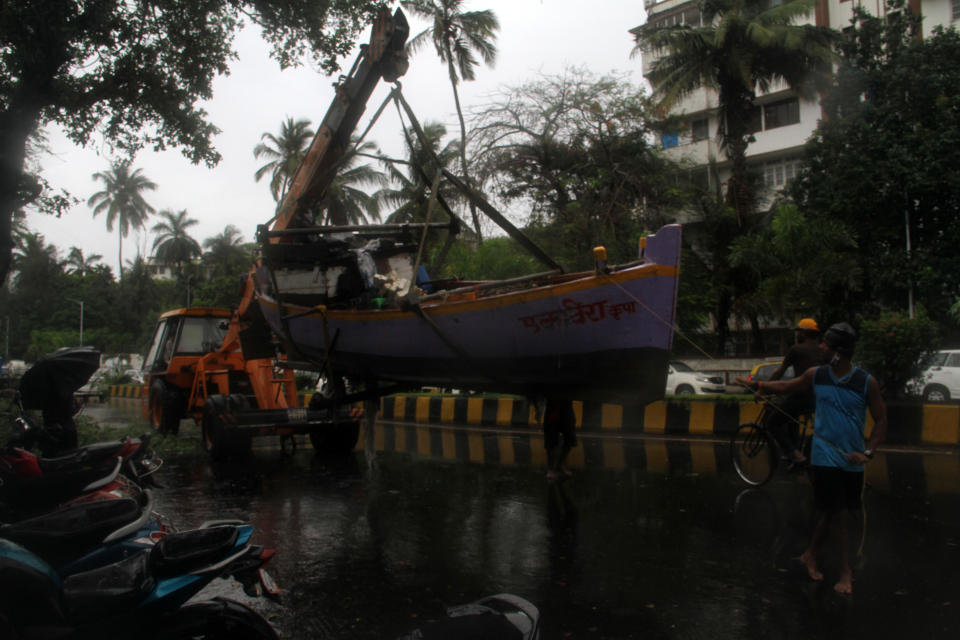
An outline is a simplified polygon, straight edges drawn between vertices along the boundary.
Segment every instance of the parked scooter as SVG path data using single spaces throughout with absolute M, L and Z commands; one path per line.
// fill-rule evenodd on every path
M 253 526 L 228 522 L 214 522 L 199 529 L 164 535 L 153 544 L 117 562 L 62 576 L 48 562 L 20 544 L 0 538 L 0 637 L 19 640 L 138 637 L 143 639 L 272 640 L 278 637 L 269 623 L 251 609 L 223 598 L 187 605 L 187 601 L 217 577 L 231 577 L 241 583 L 248 595 L 279 595 L 279 590 L 263 568 L 275 552 L 249 543 Z
M 176 531 L 163 517 L 152 510 L 152 494 L 147 490 L 136 498 L 127 497 L 105 498 L 74 502 L 40 515 L 9 524 L 0 525 L 0 538 L 16 543 L 42 559 L 62 577 L 113 563 L 152 546 L 164 536 Z
M 526 599 L 510 594 L 504 593 L 487 597 L 472 603 L 449 608 L 446 617 L 429 623 L 396 640 L 447 640 L 454 638 L 461 640 L 538 640 L 540 635 L 538 608 Z
M 112 487 L 113 491 L 130 498 L 143 486 L 154 486 L 153 475 L 163 462 L 149 448 L 149 435 L 76 447 L 76 428 L 72 421 L 72 391 L 88 379 L 99 363 L 99 352 L 90 348 L 75 348 L 57 351 L 39 361 L 24 374 L 15 401 L 20 410 L 9 443 L 0 452 L 0 501 L 9 509 L 2 517 L 10 521 L 12 511 L 21 517 L 38 513 L 92 491 L 97 482 L 112 470 L 118 458 L 122 472 L 132 483 Z M 24 409 L 43 410 L 44 422 L 33 421 Z M 38 448 L 43 452 L 59 452 L 55 457 L 43 457 L 31 452 L 31 448 Z M 70 440 L 74 446 L 65 450 L 63 445 Z

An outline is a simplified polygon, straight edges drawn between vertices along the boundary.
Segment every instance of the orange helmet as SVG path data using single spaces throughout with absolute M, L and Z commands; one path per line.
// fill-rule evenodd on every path
M 817 322 L 812 318 L 803 318 L 796 325 L 795 329 L 800 330 L 804 330 L 808 331 L 819 332 L 819 328 Z

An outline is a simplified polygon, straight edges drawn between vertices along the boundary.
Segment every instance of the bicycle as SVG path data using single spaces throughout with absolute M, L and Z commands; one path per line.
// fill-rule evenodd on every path
M 781 460 L 786 458 L 775 438 L 765 425 L 768 412 L 782 410 L 770 403 L 770 398 L 761 398 L 764 404 L 756 422 L 751 422 L 740 425 L 731 437 L 730 446 L 731 461 L 739 477 L 746 483 L 752 486 L 762 486 L 772 478 Z M 807 434 L 811 414 L 807 413 L 795 419 L 799 426 L 798 448 L 809 458 L 809 451 Z

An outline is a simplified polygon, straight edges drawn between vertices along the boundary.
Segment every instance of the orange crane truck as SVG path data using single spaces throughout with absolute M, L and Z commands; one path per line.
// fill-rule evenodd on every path
M 167 311 L 160 316 L 144 365 L 145 382 L 144 411 L 154 428 L 162 432 L 177 433 L 181 418 L 192 417 L 201 427 L 204 446 L 214 457 L 247 451 L 256 435 L 307 433 L 316 450 L 331 453 L 352 450 L 357 441 L 362 410 L 355 403 L 371 394 L 348 394 L 335 382 L 330 393 L 315 393 L 308 407 L 299 407 L 293 364 L 287 360 L 286 348 L 269 329 L 256 302 L 251 270 L 245 277 L 237 310 L 195 307 Z M 337 83 L 335 96 L 270 226 L 276 230 L 298 225 L 301 213 L 323 200 L 323 192 L 332 180 L 371 93 L 381 79 L 393 82 L 408 69 L 404 46 L 410 29 L 400 9 L 392 15 L 382 10 L 373 26 L 369 44 L 364 45 L 350 72 Z M 311 366 L 323 372 L 323 363 L 297 363 L 298 368 Z

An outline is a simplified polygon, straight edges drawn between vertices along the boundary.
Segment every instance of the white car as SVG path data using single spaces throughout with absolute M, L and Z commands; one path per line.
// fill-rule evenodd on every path
M 960 399 L 960 350 L 944 350 L 936 353 L 928 367 L 917 381 L 912 384 L 913 388 L 920 389 L 921 396 L 925 403 L 944 403 L 953 400 Z
M 718 394 L 725 393 L 726 389 L 723 377 L 719 375 L 696 371 L 685 363 L 677 361 L 669 361 L 666 388 L 666 394 Z

